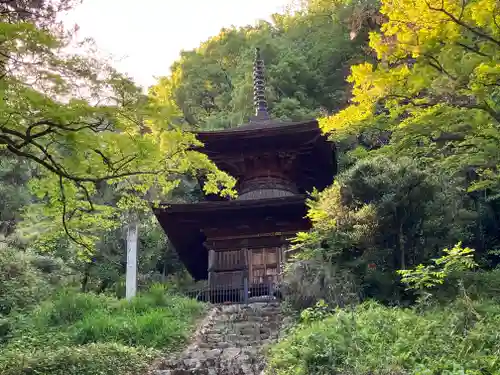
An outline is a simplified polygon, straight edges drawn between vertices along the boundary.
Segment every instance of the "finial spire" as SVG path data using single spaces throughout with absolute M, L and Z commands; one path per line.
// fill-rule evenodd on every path
M 267 102 L 265 96 L 265 86 L 264 67 L 264 63 L 261 57 L 260 48 L 256 48 L 253 75 L 254 102 L 255 116 L 257 120 L 265 120 L 269 119 L 269 115 L 267 109 Z

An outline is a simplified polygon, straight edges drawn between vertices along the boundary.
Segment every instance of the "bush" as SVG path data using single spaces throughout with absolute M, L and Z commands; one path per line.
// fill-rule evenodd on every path
M 325 262 L 321 262 L 315 259 L 305 260 L 297 261 L 288 265 L 281 288 L 284 293 L 286 307 L 292 312 L 296 312 L 314 306 L 318 301 L 323 300 L 330 305 L 342 307 L 359 303 L 360 299 L 360 288 L 354 276 L 349 272 L 341 269 Z
M 362 375 L 363 374 L 492 374 L 500 372 L 500 337 L 497 332 L 500 321 L 500 304 L 489 303 L 475 303 L 471 314 L 471 306 L 463 306 L 459 301 L 444 308 L 438 307 L 421 314 L 412 309 L 391 308 L 372 303 L 363 303 L 353 312 L 339 310 L 336 314 L 324 319 L 301 325 L 294 329 L 290 335 L 272 348 L 269 354 L 269 373 L 283 375 L 328 375 L 337 373 Z
M 171 348 L 184 341 L 189 337 L 194 321 L 203 311 L 203 305 L 193 300 L 174 295 L 170 295 L 160 288 L 156 288 L 135 298 L 131 301 L 121 300 L 108 296 L 68 291 L 58 294 L 53 300 L 45 302 L 29 316 L 19 317 L 17 325 L 17 330 L 13 333 L 15 337 L 23 337 L 22 346 L 29 340 L 36 346 L 39 342 L 43 347 L 48 342 L 72 344 L 76 345 L 101 342 L 114 342 L 132 346 L 145 346 L 159 348 Z
M 149 291 L 130 301 L 122 300 L 112 297 L 72 291 L 65 291 L 57 295 L 51 300 L 43 303 L 29 314 L 16 316 L 9 321 L 9 338 L 0 349 L 0 371 L 2 375 L 26 373 L 50 375 L 67 374 L 91 375 L 98 374 L 137 374 L 140 367 L 150 360 L 156 349 L 171 351 L 182 348 L 192 332 L 196 320 L 204 310 L 204 305 L 193 300 L 167 293 L 163 288 L 156 286 Z
M 465 272 L 458 274 L 451 274 L 448 281 L 445 285 L 439 287 L 435 294 L 438 300 L 442 302 L 446 302 L 460 295 L 461 292 L 457 286 L 459 280 L 462 281 L 467 294 L 472 299 L 486 299 L 500 302 L 500 268 L 489 271 L 482 270 Z
M 0 374 L 5 375 L 90 375 L 138 374 L 145 370 L 148 364 L 156 354 L 153 350 L 137 349 L 113 343 L 105 344 L 92 344 L 76 347 L 70 347 L 66 346 L 50 349 L 31 351 L 8 350 L 1 353 L 2 357 L 0 361 Z
M 19 250 L 10 248 L 0 248 L 0 315 L 6 315 L 16 310 L 22 311 L 33 307 L 42 300 L 48 297 L 52 289 L 49 283 L 31 263 L 29 257 Z
M 98 295 L 91 293 L 78 293 L 69 289 L 68 291 L 63 291 L 50 301 L 44 302 L 36 312 L 35 310 L 34 317 L 41 321 L 37 324 L 42 324 L 45 326 L 64 326 L 72 324 L 97 311 L 108 311 L 113 308 L 113 305 L 118 303 L 117 299 L 103 295 Z
M 46 280 L 56 288 L 67 287 L 70 285 L 80 285 L 79 280 L 73 269 L 62 259 L 54 256 L 46 256 L 38 254 L 32 254 L 28 256 L 28 258 L 33 266 L 43 275 Z
M 91 342 L 100 342 L 111 341 L 133 346 L 142 345 L 155 348 L 172 349 L 185 342 L 189 336 L 193 323 L 193 317 L 198 317 L 203 309 L 201 304 L 193 300 L 173 295 L 156 293 L 142 295 L 130 302 L 122 301 L 112 310 L 98 310 L 86 316 L 74 326 L 74 342 L 80 344 Z

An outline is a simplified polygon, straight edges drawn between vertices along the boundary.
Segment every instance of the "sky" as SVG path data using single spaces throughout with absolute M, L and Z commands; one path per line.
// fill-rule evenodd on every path
M 282 11 L 290 0 L 84 0 L 84 2 L 64 17 L 64 21 L 69 27 L 75 24 L 79 26 L 78 37 L 83 38 L 90 37 L 94 39 L 102 52 L 112 55 L 116 62 L 113 66 L 124 73 L 128 73 L 137 83 L 145 88 L 155 83 L 155 77 L 168 75 L 171 64 L 178 58 L 181 51 L 195 48 L 203 41 L 217 34 L 221 28 L 233 25 L 238 26 L 253 24 L 259 19 L 269 19 L 271 14 Z

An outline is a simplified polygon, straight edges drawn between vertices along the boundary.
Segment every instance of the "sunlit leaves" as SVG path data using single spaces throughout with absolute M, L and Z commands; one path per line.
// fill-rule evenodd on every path
M 467 247 L 463 248 L 461 243 L 457 243 L 451 250 L 447 248 L 443 250 L 444 255 L 436 259 L 432 259 L 432 264 L 426 265 L 420 264 L 413 269 L 407 270 L 399 270 L 398 273 L 401 277 L 402 282 L 407 285 L 408 290 L 415 290 L 419 292 L 422 300 L 426 295 L 427 291 L 445 282 L 447 277 L 454 273 L 462 273 L 478 266 L 474 259 L 474 254 L 475 250 Z
M 158 111 L 157 97 L 147 98 L 131 80 L 115 71 L 106 62 L 84 56 L 70 55 L 62 50 L 72 41 L 61 30 L 42 29 L 32 24 L 0 22 L 0 51 L 2 55 L 0 87 L 0 146 L 16 158 L 30 160 L 40 167 L 40 175 L 30 182 L 30 188 L 40 202 L 26 208 L 26 226 L 30 226 L 30 233 L 50 242 L 62 234 L 69 236 L 88 257 L 101 233 L 123 224 L 123 219 L 130 210 L 151 210 L 151 204 L 167 197 L 178 184 L 182 176 L 208 175 L 210 183 L 206 188 L 212 193 L 233 194 L 234 180 L 217 169 L 206 156 L 191 148 L 201 145 L 193 135 L 183 132 L 175 126 L 175 106 Z M 103 191 L 110 188 L 114 191 L 113 199 L 109 202 L 101 198 Z
M 408 1 L 384 0 L 380 11 L 388 18 L 379 33 L 372 33 L 370 44 L 381 60 L 378 65 L 364 64 L 352 67 L 352 73 L 349 79 L 354 85 L 352 105 L 321 122 L 322 129 L 339 141 L 353 135 L 358 136 L 373 128 L 386 130 L 391 133 L 390 141 L 381 152 L 386 154 L 390 152 L 417 157 L 424 162 L 432 162 L 434 167 L 444 169 L 452 173 L 462 172 L 471 166 L 483 178 L 471 188 L 498 188 L 497 167 L 500 161 L 493 145 L 498 140 L 500 117 L 500 44 L 498 23 L 500 7 L 496 0 L 479 0 L 464 2 L 456 0 L 416 0 Z

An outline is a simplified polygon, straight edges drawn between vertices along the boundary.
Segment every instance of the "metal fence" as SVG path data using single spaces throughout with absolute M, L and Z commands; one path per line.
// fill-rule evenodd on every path
M 246 277 L 242 284 L 232 285 L 207 285 L 200 288 L 185 291 L 184 294 L 189 297 L 197 300 L 214 304 L 247 304 L 253 302 L 281 300 L 281 293 L 278 282 L 273 281 L 269 281 L 262 283 L 250 283 Z

